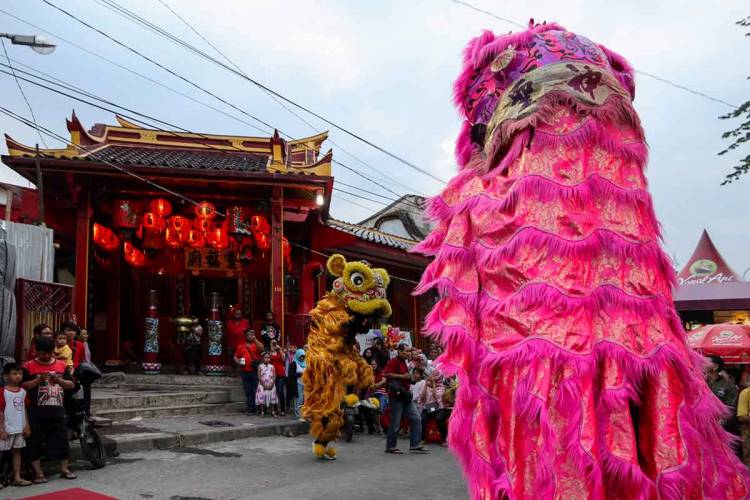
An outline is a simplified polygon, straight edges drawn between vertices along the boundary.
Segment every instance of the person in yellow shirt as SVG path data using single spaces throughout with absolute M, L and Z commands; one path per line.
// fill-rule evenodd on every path
M 750 386 L 746 386 L 739 394 L 737 408 L 737 416 L 741 426 L 742 448 L 742 457 L 744 464 L 750 467 Z
M 55 334 L 55 343 L 54 356 L 56 359 L 64 361 L 66 366 L 66 371 L 73 372 L 73 367 L 74 367 L 72 350 L 67 344 L 67 334 L 62 331 Z

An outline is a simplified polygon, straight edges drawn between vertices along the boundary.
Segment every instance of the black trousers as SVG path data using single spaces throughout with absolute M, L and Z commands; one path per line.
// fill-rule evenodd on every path
M 198 373 L 200 372 L 201 362 L 201 350 L 200 345 L 195 345 L 186 347 L 184 352 L 186 368 L 191 372 Z

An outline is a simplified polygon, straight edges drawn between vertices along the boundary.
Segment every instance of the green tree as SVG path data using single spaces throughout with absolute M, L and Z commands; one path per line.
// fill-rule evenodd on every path
M 737 127 L 722 134 L 722 138 L 732 141 L 730 145 L 718 154 L 723 155 L 740 147 L 744 144 L 750 141 L 750 99 L 735 110 L 727 114 L 719 117 L 722 119 L 734 119 L 741 118 L 742 122 Z M 748 155 L 740 159 L 739 164 L 734 167 L 734 171 L 727 175 L 722 185 L 727 184 L 739 179 L 741 175 L 747 174 L 750 169 L 750 153 Z M 750 27 L 750 16 L 736 22 L 736 24 L 745 27 Z M 744 34 L 750 38 L 750 30 Z

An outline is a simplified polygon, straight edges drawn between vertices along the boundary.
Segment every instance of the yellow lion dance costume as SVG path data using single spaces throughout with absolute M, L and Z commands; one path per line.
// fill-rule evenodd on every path
M 338 436 L 343 423 L 342 400 L 346 399 L 347 404 L 355 404 L 358 400 L 356 394 L 346 394 L 347 388 L 352 388 L 355 392 L 370 387 L 374 380 L 372 369 L 361 356 L 354 344 L 356 334 L 369 332 L 379 317 L 389 317 L 392 311 L 385 292 L 391 279 L 385 269 L 373 268 L 366 262 L 347 262 L 344 256 L 336 254 L 330 257 L 327 263 L 328 272 L 337 277 L 332 288 L 311 312 L 312 321 L 308 342 L 306 357 L 307 366 L 303 373 L 304 394 L 303 417 L 310 422 L 310 434 L 314 437 L 313 452 L 318 458 L 335 459 L 337 451 L 333 445 Z

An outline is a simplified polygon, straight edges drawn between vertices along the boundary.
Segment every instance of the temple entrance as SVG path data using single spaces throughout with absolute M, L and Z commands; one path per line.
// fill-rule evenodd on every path
M 202 321 L 208 317 L 211 293 L 219 293 L 219 302 L 222 319 L 227 319 L 224 317 L 230 306 L 241 302 L 237 278 L 219 278 L 191 277 L 189 281 L 189 315 L 198 318 Z

